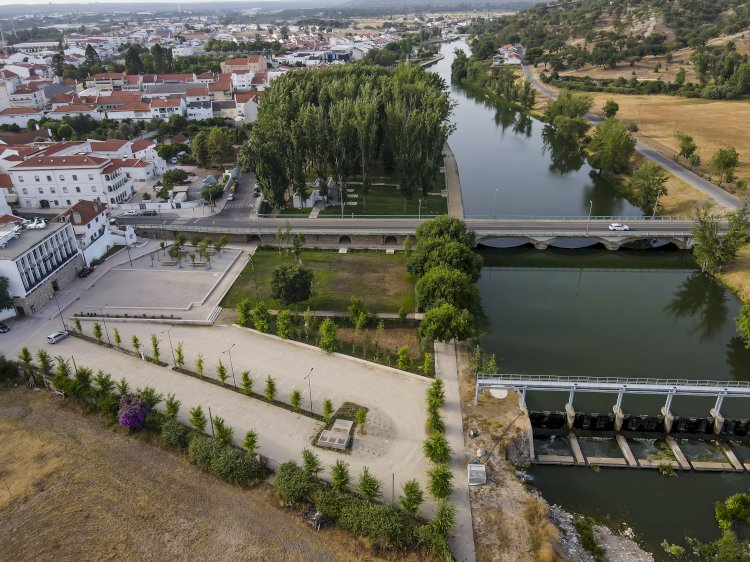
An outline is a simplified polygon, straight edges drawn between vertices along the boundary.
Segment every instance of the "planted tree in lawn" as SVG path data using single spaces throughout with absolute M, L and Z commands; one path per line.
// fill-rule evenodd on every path
M 331 485 L 334 490 L 341 491 L 347 490 L 351 480 L 348 463 L 340 459 L 337 459 L 331 470 Z
M 313 271 L 308 268 L 303 267 L 299 265 L 283 265 L 275 268 L 273 272 L 271 281 L 272 297 L 285 305 L 302 302 L 309 299 L 312 294 Z
M 468 310 L 457 308 L 454 304 L 444 303 L 426 311 L 422 321 L 419 326 L 419 332 L 422 339 L 428 342 L 458 340 L 467 340 L 474 336 L 476 332 L 472 315 Z
M 250 396 L 252 391 L 253 382 L 249 375 L 249 371 L 246 370 L 241 373 L 241 389 L 244 395 Z
M 449 467 L 444 463 L 437 464 L 427 472 L 428 476 L 428 489 L 431 495 L 437 499 L 444 499 L 450 496 L 453 490 L 453 474 Z
M 330 424 L 332 421 L 332 416 L 334 412 L 333 404 L 330 398 L 326 398 L 323 403 L 323 417 L 326 424 Z
M 302 456 L 303 464 L 302 466 L 303 470 L 311 476 L 317 476 L 323 469 L 322 465 L 319 458 L 317 454 L 310 450 L 305 447 L 302 451 Z
M 373 501 L 382 496 L 380 481 L 374 476 L 370 472 L 368 467 L 364 467 L 359 477 L 359 482 L 356 489 L 357 493 L 371 501 Z
M 190 424 L 193 429 L 197 432 L 201 433 L 205 432 L 207 421 L 206 417 L 200 405 L 198 405 L 190 410 Z
M 589 144 L 589 162 L 593 168 L 597 169 L 604 173 L 616 173 L 625 169 L 629 163 L 635 151 L 636 139 L 632 137 L 624 123 L 614 119 L 607 119 L 596 127 Z
M 237 323 L 239 326 L 248 327 L 251 325 L 253 316 L 253 310 L 252 301 L 248 298 L 244 298 L 238 303 L 236 307 L 237 317 Z
M 629 184 L 630 190 L 637 196 L 641 209 L 646 213 L 652 212 L 654 215 L 656 211 L 656 205 L 660 196 L 668 194 L 665 185 L 670 175 L 659 165 L 652 161 L 648 160 L 635 170 Z
M 424 494 L 419 484 L 416 480 L 412 479 L 403 483 L 402 486 L 403 495 L 399 499 L 399 504 L 404 511 L 413 515 L 416 514 L 420 506 L 424 501 Z
M 215 432 L 215 437 L 218 441 L 226 444 L 231 446 L 233 434 L 233 430 L 231 426 L 227 425 L 224 419 L 216 415 L 213 419 L 214 430 Z
M 713 172 L 719 175 L 719 181 L 718 185 L 721 186 L 723 181 L 731 182 L 734 178 L 734 171 L 739 163 L 739 154 L 733 146 L 719 148 L 713 156 L 710 163 L 710 167 Z
M 424 311 L 444 303 L 449 303 L 461 309 L 473 309 L 478 301 L 478 291 L 472 280 L 471 276 L 459 270 L 443 265 L 437 265 L 428 270 L 416 283 L 416 293 L 418 306 Z
M 695 153 L 697 149 L 697 145 L 692 136 L 682 131 L 678 130 L 675 132 L 675 136 L 678 142 L 679 150 L 675 157 L 676 160 L 682 157 L 689 161 Z
M 264 395 L 269 402 L 273 402 L 275 398 L 277 393 L 277 389 L 276 382 L 270 375 L 268 375 L 265 382 Z
M 257 448 L 257 444 L 258 436 L 255 430 L 252 429 L 247 431 L 243 440 L 242 445 L 246 450 L 249 455 L 253 455 Z
M 300 408 L 301 398 L 301 392 L 296 388 L 291 391 L 290 397 L 290 404 L 293 411 L 298 412 Z

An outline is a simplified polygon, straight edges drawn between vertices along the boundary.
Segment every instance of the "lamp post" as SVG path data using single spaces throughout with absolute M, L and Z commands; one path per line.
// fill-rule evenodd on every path
M 109 334 L 105 317 L 104 318 L 103 308 L 107 306 L 107 304 L 106 304 L 99 307 L 100 315 L 102 319 L 107 337 L 108 343 L 111 348 L 111 342 Z
M 55 301 L 57 306 L 61 322 L 62 322 L 64 332 L 65 331 L 67 331 L 67 327 L 65 323 L 64 318 L 62 314 L 61 308 L 58 301 L 56 296 L 56 292 L 53 290 L 51 299 L 53 297 Z
M 174 349 L 171 338 L 171 331 L 175 326 L 176 325 L 172 325 L 166 330 L 159 333 L 167 333 L 168 337 L 168 340 L 170 344 L 171 354 L 172 352 L 174 366 L 177 367 L 175 354 Z
M 234 371 L 232 358 L 231 354 L 231 350 L 235 347 L 236 343 L 233 343 L 231 347 L 225 351 L 224 350 L 223 354 L 229 354 L 230 366 L 234 384 L 235 387 L 237 387 L 236 382 L 235 373 Z
M 71 359 L 73 363 L 74 368 L 74 372 L 77 374 L 78 371 L 77 366 L 75 362 L 74 356 L 72 355 L 71 354 Z
M 659 192 L 657 194 L 653 210 L 651 219 L 653 220 L 655 217 L 655 213 L 657 209 L 659 197 L 664 193 L 663 190 L 659 190 Z
M 499 188 L 496 188 L 495 191 L 494 201 L 493 210 L 493 218 L 497 218 L 496 210 L 497 206 L 497 198 L 499 190 Z
M 590 199 L 589 204 L 589 209 L 587 221 L 586 226 L 586 237 L 588 237 L 589 231 L 589 225 L 591 217 L 593 203 Z
M 304 379 L 308 380 L 309 395 L 310 407 L 310 413 L 314 412 L 313 411 L 312 401 L 311 386 L 311 375 L 313 371 L 314 367 L 311 367 L 311 368 L 308 374 Z

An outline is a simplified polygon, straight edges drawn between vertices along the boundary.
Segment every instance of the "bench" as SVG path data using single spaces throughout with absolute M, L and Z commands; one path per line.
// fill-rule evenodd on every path
M 177 265 L 177 262 L 173 260 L 160 260 L 160 265 L 169 266 L 173 266 Z

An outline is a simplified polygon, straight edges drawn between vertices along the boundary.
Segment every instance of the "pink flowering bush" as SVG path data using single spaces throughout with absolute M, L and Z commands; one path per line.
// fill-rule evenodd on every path
M 135 396 L 124 395 L 120 398 L 118 416 L 119 424 L 130 429 L 143 429 L 148 412 L 148 408 L 139 397 Z

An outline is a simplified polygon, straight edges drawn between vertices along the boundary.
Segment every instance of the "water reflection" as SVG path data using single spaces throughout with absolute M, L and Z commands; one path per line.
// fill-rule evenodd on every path
M 738 336 L 732 337 L 727 346 L 727 351 L 726 355 L 727 363 L 734 380 L 750 380 L 750 369 L 747 368 L 750 364 L 750 350 L 746 348 L 743 340 Z
M 671 303 L 665 307 L 665 311 L 672 315 L 674 319 L 695 318 L 694 327 L 691 331 L 691 335 L 697 335 L 700 341 L 705 341 L 720 332 L 727 320 L 728 311 L 726 292 L 721 286 L 708 276 L 700 272 L 694 272 L 678 288 Z
M 516 121 L 513 128 L 514 133 L 530 138 L 532 133 L 533 120 L 529 114 L 523 113 L 518 113 Z
M 619 178 L 606 174 L 602 174 L 595 170 L 591 170 L 588 175 L 592 183 L 586 185 L 582 193 L 581 203 L 588 207 L 588 202 L 593 201 L 594 214 L 601 216 L 621 216 L 628 212 L 628 205 L 625 199 L 612 197 L 612 193 L 618 193 L 622 188 L 622 182 Z
M 584 153 L 577 139 L 566 135 L 561 135 L 557 133 L 553 127 L 549 125 L 545 125 L 542 131 L 542 138 L 544 143 L 543 150 L 545 154 L 549 152 L 551 160 L 549 170 L 556 173 L 564 174 L 580 170 L 585 161 Z
M 498 105 L 495 114 L 495 123 L 501 126 L 504 133 L 509 127 L 514 125 L 516 121 L 517 112 L 513 109 L 506 106 Z

